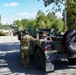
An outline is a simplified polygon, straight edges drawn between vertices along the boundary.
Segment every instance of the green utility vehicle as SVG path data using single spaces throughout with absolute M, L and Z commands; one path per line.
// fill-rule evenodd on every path
M 48 72 L 49 71 L 54 71 L 54 61 L 56 60 L 63 59 L 67 59 L 69 63 L 70 61 L 71 64 L 75 64 L 76 62 L 76 29 L 69 29 L 69 30 L 64 33 L 66 34 L 60 35 L 56 35 L 58 34 L 52 35 L 51 34 L 51 29 L 42 29 L 39 31 L 46 31 L 47 32 L 49 37 L 52 38 L 52 41 L 48 40 L 47 36 L 45 41 L 45 39 L 40 39 L 37 41 L 30 41 L 30 54 L 33 55 L 33 58 L 35 62 L 36 67 L 40 69 L 42 69 Z
M 38 41 L 31 41 L 30 48 L 30 55 L 31 53 L 34 57 L 36 67 L 40 69 L 44 69 L 46 71 L 54 71 L 54 61 L 56 60 L 63 59 L 67 59 L 69 63 L 70 61 L 71 64 L 75 64 L 76 62 L 76 29 L 70 29 L 67 31 L 66 31 L 64 35 L 54 35 L 56 36 L 53 35 L 51 36 L 51 29 L 44 29 L 41 31 L 46 31 L 50 34 L 47 35 L 51 37 L 50 38 L 52 38 L 53 41 L 42 39 L 41 39 Z

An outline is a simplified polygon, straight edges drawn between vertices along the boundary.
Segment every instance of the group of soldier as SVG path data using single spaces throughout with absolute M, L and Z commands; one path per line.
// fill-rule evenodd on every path
M 40 32 L 40 34 L 37 34 L 36 38 L 34 38 L 34 37 L 29 35 L 27 30 L 25 30 L 23 35 L 21 32 L 19 36 L 18 37 L 18 38 L 20 41 L 20 50 L 22 62 L 24 66 L 25 67 L 29 67 L 30 57 L 29 58 L 30 54 L 29 56 L 29 50 L 30 42 L 31 40 L 36 41 L 43 38 L 44 39 L 46 39 L 45 36 L 46 38 L 47 34 L 46 32 Z M 47 39 L 50 40 L 52 41 L 52 39 L 50 38 Z M 43 35 L 44 37 L 42 37 Z
M 18 38 L 20 41 L 20 50 L 22 62 L 24 66 L 25 67 L 29 67 L 29 60 L 30 62 L 29 51 L 30 41 L 33 40 L 34 41 L 38 40 L 38 36 L 37 38 L 31 37 L 33 36 L 28 35 L 28 31 L 26 30 L 25 29 L 24 33 L 20 33 L 20 36 L 19 34 Z

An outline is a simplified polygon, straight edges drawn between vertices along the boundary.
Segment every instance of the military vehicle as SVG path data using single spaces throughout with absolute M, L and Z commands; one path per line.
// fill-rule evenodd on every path
M 54 71 L 54 61 L 56 60 L 63 59 L 67 59 L 69 63 L 74 64 L 76 63 L 76 29 L 70 29 L 67 31 L 66 31 L 64 35 L 57 35 L 57 33 L 54 37 L 54 35 L 51 35 L 51 29 L 42 29 L 42 31 L 47 31 L 48 33 L 48 37 L 49 35 L 51 39 L 52 37 L 52 41 L 51 41 L 47 39 L 48 40 L 43 39 L 39 39 L 39 41 L 31 41 L 30 48 L 30 54 L 33 55 L 36 67 L 40 69 L 44 69 L 46 71 Z
M 47 71 L 46 72 L 50 71 L 54 71 L 54 61 L 56 60 L 67 59 L 69 63 L 74 64 L 76 63 L 76 29 L 70 29 L 66 31 L 63 35 L 58 35 L 60 34 L 57 35 L 56 33 L 57 31 L 50 32 L 53 30 L 51 29 L 41 29 L 38 31 L 42 32 L 40 31 L 46 31 L 47 32 L 47 36 L 46 39 L 42 39 L 41 37 L 38 41 L 30 41 L 30 54 L 33 55 L 33 58 L 35 62 L 36 67 L 40 69 Z M 49 40 L 48 37 L 53 39 L 52 40 L 52 41 Z M 35 38 L 35 35 L 34 36 Z

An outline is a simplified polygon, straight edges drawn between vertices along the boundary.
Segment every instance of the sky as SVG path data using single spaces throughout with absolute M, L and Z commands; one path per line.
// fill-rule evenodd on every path
M 46 7 L 45 8 L 43 0 L 37 1 L 39 0 L 0 0 L 0 8 L 1 22 L 3 24 L 12 24 L 14 20 L 28 19 L 34 19 L 35 18 L 38 11 L 38 10 L 42 10 L 45 14 L 49 13 L 47 12 L 48 10 L 51 11 L 51 9 L 53 6 L 53 4 Z M 57 14 L 60 18 L 61 17 L 61 13 L 56 13 L 56 16 Z

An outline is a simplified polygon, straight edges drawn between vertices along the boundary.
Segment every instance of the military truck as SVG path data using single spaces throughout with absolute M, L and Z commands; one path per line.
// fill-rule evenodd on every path
M 41 31 L 47 31 L 48 33 L 48 37 L 49 35 L 51 39 L 52 37 L 52 41 L 51 41 L 47 39 L 48 40 L 43 39 L 39 39 L 39 41 L 31 41 L 30 44 L 30 54 L 33 55 L 33 58 L 35 62 L 36 67 L 40 69 L 42 69 L 46 71 L 54 71 L 54 61 L 56 60 L 63 59 L 67 59 L 69 63 L 74 64 L 76 63 L 76 29 L 70 29 L 66 31 L 64 35 L 59 35 L 51 36 L 51 29 L 44 29 Z

